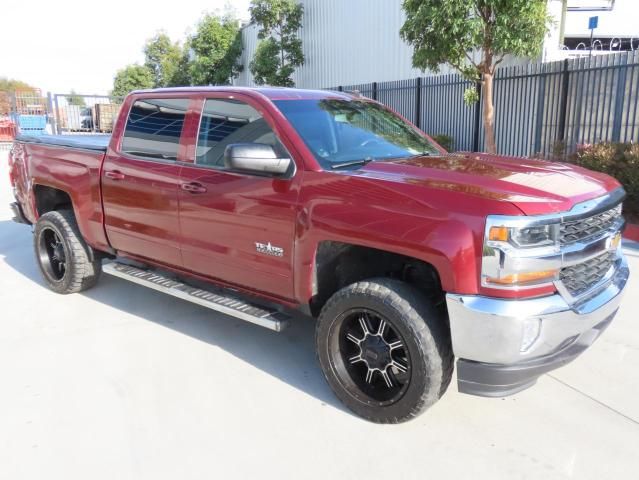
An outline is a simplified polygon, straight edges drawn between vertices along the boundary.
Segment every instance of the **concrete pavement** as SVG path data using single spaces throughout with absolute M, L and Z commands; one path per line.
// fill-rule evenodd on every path
M 10 222 L 5 152 L 0 152 L 0 479 L 85 479 L 336 478 L 574 479 L 636 478 L 639 466 L 639 248 L 626 248 L 633 271 L 629 292 L 615 321 L 591 349 L 570 365 L 541 378 L 536 387 L 506 399 L 485 399 L 458 394 L 454 383 L 439 404 L 414 421 L 393 427 L 366 423 L 343 409 L 325 383 L 314 356 L 312 322 L 302 319 L 280 335 L 105 275 L 96 288 L 82 294 L 61 297 L 44 288 L 33 256 L 30 228 Z

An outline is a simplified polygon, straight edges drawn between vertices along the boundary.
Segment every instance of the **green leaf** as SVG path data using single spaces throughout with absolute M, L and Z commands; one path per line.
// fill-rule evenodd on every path
M 292 0 L 252 0 L 249 8 L 251 15 L 251 21 L 260 26 L 258 37 L 260 41 L 249 67 L 255 81 L 259 85 L 294 86 L 292 75 L 296 68 L 304 64 L 305 58 L 303 53 L 301 41 L 298 37 L 298 31 L 302 26 L 303 6 Z
M 133 90 L 153 88 L 154 84 L 153 72 L 146 66 L 135 64 L 131 64 L 120 70 L 116 74 L 114 81 L 114 86 L 111 95 L 121 97 L 123 97 Z
M 229 84 L 232 78 L 236 77 L 242 70 L 239 60 L 242 50 L 241 33 L 238 20 L 230 15 L 223 16 L 208 14 L 197 25 L 195 34 L 189 38 L 188 47 L 192 50 L 194 58 L 188 67 L 193 85 L 210 85 Z
M 544 38 L 551 21 L 547 13 L 547 0 L 403 0 L 406 19 L 400 31 L 402 38 L 413 47 L 413 64 L 416 68 L 438 72 L 441 65 L 448 64 L 470 81 L 481 81 L 484 86 L 487 78 L 491 81 L 495 68 L 504 56 L 534 57 L 540 54 Z M 464 100 L 468 103 L 477 101 L 477 95 L 473 88 L 464 92 Z M 484 125 L 493 127 L 491 121 L 484 109 Z
M 466 105 L 471 106 L 477 102 L 479 101 L 479 94 L 476 88 L 474 87 L 467 87 L 469 88 L 465 89 L 463 94 L 464 102 Z

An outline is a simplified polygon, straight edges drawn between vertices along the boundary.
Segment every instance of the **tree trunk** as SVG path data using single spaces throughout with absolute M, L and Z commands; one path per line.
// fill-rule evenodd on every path
M 493 73 L 483 73 L 482 83 L 483 85 L 483 118 L 485 134 L 485 147 L 487 152 L 493 154 L 497 153 L 495 138 L 494 125 L 493 87 Z
M 281 71 L 284 67 L 284 50 L 283 31 L 283 26 L 281 21 L 280 20 L 280 14 L 278 13 L 279 28 L 279 32 L 280 60 L 280 69 Z

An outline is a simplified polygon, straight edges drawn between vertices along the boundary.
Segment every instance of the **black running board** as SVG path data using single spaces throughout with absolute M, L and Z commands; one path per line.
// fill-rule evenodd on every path
M 126 264 L 113 261 L 103 264 L 102 268 L 104 273 L 118 277 L 161 292 L 233 317 L 279 332 L 286 328 L 289 322 L 289 316 L 277 310 L 269 310 L 261 306 L 249 303 L 220 289 L 205 290 L 191 286 L 169 278 L 155 271 L 146 270 Z

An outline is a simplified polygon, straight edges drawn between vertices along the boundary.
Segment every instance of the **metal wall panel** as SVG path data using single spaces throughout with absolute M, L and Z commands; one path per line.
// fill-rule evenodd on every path
M 412 49 L 400 38 L 399 31 L 405 19 L 401 5 L 403 0 L 300 0 L 305 9 L 303 24 L 300 35 L 307 62 L 296 71 L 293 77 L 298 88 L 323 88 L 336 85 L 345 85 L 376 81 L 380 82 L 422 76 L 423 72 L 412 67 Z M 234 83 L 238 85 L 255 86 L 248 67 L 256 48 L 258 27 L 249 24 L 242 32 L 244 48 L 242 59 L 244 70 Z M 441 74 L 451 71 L 447 67 L 443 67 Z

